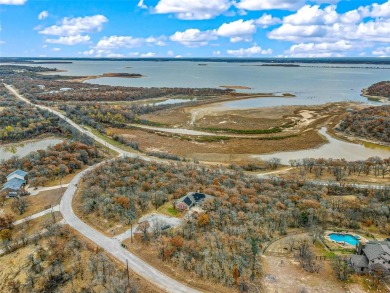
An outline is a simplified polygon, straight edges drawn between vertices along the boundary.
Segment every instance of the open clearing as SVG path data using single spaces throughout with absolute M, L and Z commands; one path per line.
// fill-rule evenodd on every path
M 14 216 L 16 220 L 22 219 L 51 207 L 51 206 L 55 206 L 59 204 L 62 196 L 66 189 L 67 188 L 60 188 L 58 189 L 40 192 L 39 194 L 32 196 L 27 196 L 22 198 L 28 202 L 28 206 L 26 212 L 21 215 L 12 211 L 11 206 L 12 202 L 16 200 L 12 198 L 7 199 L 3 207 L 0 208 L 0 213 L 8 213 Z

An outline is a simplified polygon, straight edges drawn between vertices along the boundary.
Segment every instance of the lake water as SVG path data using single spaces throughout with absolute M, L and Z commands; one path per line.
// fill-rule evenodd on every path
M 136 79 L 111 77 L 100 78 L 86 81 L 89 83 L 122 86 L 147 87 L 188 87 L 197 88 L 206 87 L 217 88 L 223 85 L 248 86 L 252 89 L 240 91 L 251 93 L 294 93 L 297 98 L 263 99 L 251 99 L 246 102 L 240 101 L 238 105 L 246 107 L 252 103 L 258 103 L 268 105 L 309 105 L 343 101 L 367 102 L 366 98 L 360 96 L 361 90 L 377 82 L 390 79 L 390 66 L 368 65 L 336 65 L 340 68 L 330 68 L 330 64 L 319 64 L 313 65 L 301 64 L 302 67 L 256 66 L 260 64 L 210 62 L 205 66 L 199 66 L 197 62 L 177 61 L 162 62 L 148 61 L 99 61 L 95 60 L 85 61 L 76 60 L 71 64 L 45 64 L 41 66 L 56 68 L 68 71 L 57 74 L 74 76 L 87 75 L 97 75 L 110 72 L 139 73 L 146 77 Z M 360 66 L 369 68 L 349 68 Z
M 170 105 L 183 103 L 187 103 L 196 101 L 197 99 L 193 98 L 195 99 L 167 99 L 167 100 L 155 103 L 152 103 L 157 106 L 160 105 Z
M 42 139 L 42 140 L 23 143 L 4 146 L 0 146 L 0 161 L 3 160 L 7 160 L 14 156 L 16 156 L 23 157 L 27 155 L 31 152 L 39 150 L 43 150 L 50 146 L 57 144 L 62 142 L 62 140 L 53 138 L 49 139 Z
M 319 133 L 325 137 L 329 142 L 317 148 L 298 151 L 273 153 L 265 155 L 258 155 L 252 156 L 263 160 L 267 160 L 273 158 L 280 158 L 282 164 L 289 165 L 289 161 L 307 158 L 322 158 L 345 159 L 348 161 L 364 160 L 376 156 L 383 158 L 390 158 L 390 149 L 382 147 L 368 147 L 360 144 L 356 144 L 336 139 L 326 133 L 326 128 L 324 127 L 320 129 Z

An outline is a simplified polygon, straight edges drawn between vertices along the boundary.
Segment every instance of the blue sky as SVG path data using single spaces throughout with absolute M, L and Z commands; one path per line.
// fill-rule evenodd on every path
M 0 56 L 83 57 L 281 57 L 380 56 L 390 56 L 390 0 L 207 0 L 0 0 Z

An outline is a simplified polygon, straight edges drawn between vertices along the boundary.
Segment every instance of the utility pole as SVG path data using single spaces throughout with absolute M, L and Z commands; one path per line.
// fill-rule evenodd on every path
M 128 261 L 126 258 L 126 270 L 127 274 L 128 286 L 129 291 L 130 289 L 130 281 L 129 272 Z
M 133 229 L 132 231 L 133 227 L 133 223 L 131 221 L 131 243 L 133 243 Z

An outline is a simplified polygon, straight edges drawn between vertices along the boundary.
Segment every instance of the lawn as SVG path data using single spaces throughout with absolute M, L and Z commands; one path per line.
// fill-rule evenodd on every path
M 172 202 L 168 202 L 166 203 L 160 207 L 159 207 L 157 211 L 162 214 L 164 215 L 176 217 L 179 218 L 181 218 L 185 215 L 183 214 L 174 208 Z

